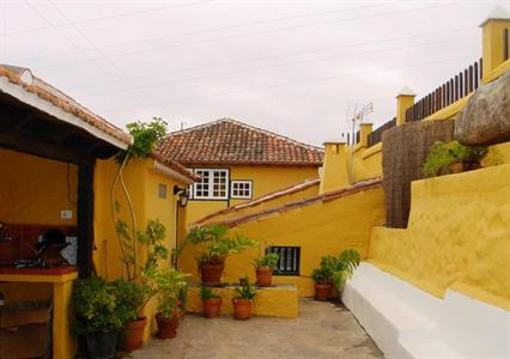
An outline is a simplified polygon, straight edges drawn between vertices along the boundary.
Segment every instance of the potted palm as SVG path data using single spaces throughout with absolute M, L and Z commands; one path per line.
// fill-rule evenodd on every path
M 256 289 L 249 281 L 248 276 L 240 280 L 241 287 L 236 287 L 237 296 L 232 300 L 234 308 L 234 318 L 240 320 L 245 320 L 250 319 L 252 315 L 253 301 L 256 295 Z
M 344 250 L 338 257 L 329 255 L 322 257 L 321 260 L 320 267 L 316 269 L 312 272 L 312 278 L 315 283 L 315 299 L 321 301 L 329 300 L 333 287 L 340 292 L 342 289 L 347 279 L 351 278 L 356 268 L 360 262 L 360 256 L 359 252 L 353 249 Z
M 247 248 L 256 246 L 257 242 L 240 235 L 236 235 L 232 237 L 228 237 L 228 227 L 219 225 L 199 227 L 194 229 L 187 235 L 186 242 L 190 243 L 194 245 L 205 244 L 206 247 L 198 260 L 199 273 L 203 284 L 208 286 L 212 286 L 220 284 L 222 274 L 224 270 L 226 258 L 230 255 L 241 253 Z
M 254 261 L 254 265 L 256 270 L 256 276 L 257 280 L 256 284 L 261 287 L 268 287 L 272 286 L 272 277 L 273 271 L 276 267 L 278 263 L 279 259 L 279 255 L 276 253 L 268 253 L 263 256 L 259 258 Z
M 177 327 L 182 314 L 179 298 L 183 288 L 187 286 L 186 276 L 174 268 L 169 268 L 162 270 L 154 270 L 147 273 L 147 275 L 152 281 L 157 289 L 158 307 L 158 311 L 156 315 L 156 319 L 159 330 L 157 336 L 160 338 L 174 338 L 177 334 Z
M 129 312 L 127 315 L 117 294 L 115 286 L 101 278 L 97 277 L 91 277 L 84 279 L 79 279 L 74 284 L 71 300 L 71 308 L 73 315 L 72 329 L 73 333 L 84 338 L 84 342 L 88 357 L 93 358 L 114 358 L 118 342 L 119 333 L 126 323 L 129 316 Z
M 205 286 L 201 286 L 200 291 L 200 295 L 202 300 L 204 311 L 204 316 L 207 318 L 214 318 L 220 316 L 220 311 L 222 303 L 222 298 L 214 292 L 212 288 Z

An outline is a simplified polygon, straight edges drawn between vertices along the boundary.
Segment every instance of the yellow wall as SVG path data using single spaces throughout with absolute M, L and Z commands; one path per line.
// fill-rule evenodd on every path
M 42 158 L 0 148 L 0 204 L 0 222 L 27 224 L 56 225 L 76 225 L 77 175 L 77 167 L 66 163 Z M 73 219 L 60 219 L 60 210 L 73 210 Z M 69 177 L 69 191 L 67 179 Z
M 378 187 L 328 202 L 319 202 L 304 207 L 243 224 L 232 229 L 234 233 L 240 233 L 266 245 L 301 246 L 301 276 L 274 276 L 274 283 L 285 284 L 297 284 L 300 296 L 313 296 L 313 283 L 310 277 L 312 270 L 318 266 L 322 256 L 328 254 L 338 254 L 343 250 L 349 248 L 355 248 L 359 250 L 364 258 L 368 252 L 368 241 L 371 227 L 375 225 L 382 225 L 385 219 L 384 198 L 382 188 Z M 259 253 L 259 249 L 250 249 L 242 254 L 229 257 L 226 262 L 226 266 L 223 281 L 232 283 L 237 281 L 245 275 L 249 275 L 251 279 L 256 279 L 252 263 Z M 199 255 L 201 246 L 188 246 L 184 251 L 180 263 L 181 268 L 186 272 L 193 273 L 193 280 L 198 281 L 195 258 Z
M 150 158 L 145 160 L 131 160 L 124 171 L 124 178 L 133 202 L 133 206 L 135 210 L 136 226 L 138 230 L 143 230 L 150 219 L 158 219 L 167 229 L 165 242 L 169 249 L 175 248 L 176 240 L 176 230 L 179 226 L 183 231 L 183 223 L 177 224 L 176 219 L 177 202 L 172 190 L 175 184 L 185 189 L 186 185 L 153 170 L 154 161 Z M 96 169 L 95 182 L 95 213 L 94 224 L 96 247 L 94 254 L 94 260 L 98 274 L 110 280 L 125 276 L 124 268 L 120 260 L 120 247 L 112 220 L 111 207 L 111 196 L 110 191 L 118 166 L 114 160 L 98 161 Z M 156 313 L 157 302 L 153 300 L 146 305 L 144 313 L 149 320 L 145 333 L 145 340 L 157 329 L 154 317 Z M 129 224 L 128 207 L 126 199 L 118 186 L 115 197 L 120 203 L 120 217 Z M 159 199 L 159 184 L 165 184 L 167 188 L 167 199 Z M 179 211 L 180 221 L 185 219 L 181 208 Z M 163 267 L 169 265 L 169 261 L 159 264 Z M 144 251 L 140 248 L 142 259 L 145 255 Z
M 369 257 L 371 261 L 385 270 L 397 275 L 434 295 L 442 297 L 448 288 L 462 292 L 475 298 L 510 310 L 510 180 L 510 164 L 480 169 L 479 170 L 413 182 L 412 188 L 412 207 L 408 228 L 404 230 L 381 228 L 375 228 L 371 236 Z
M 317 167 L 293 167 L 289 166 L 285 167 L 271 166 L 227 166 L 223 167 L 213 167 L 216 168 L 230 168 L 230 180 L 253 180 L 253 198 L 257 198 L 270 192 L 290 186 L 311 178 L 315 178 L 319 175 Z M 190 200 L 187 209 L 188 223 L 190 224 L 212 213 L 247 201 L 248 200 L 237 200 L 233 199 L 229 201 L 223 200 L 218 201 Z M 205 166 L 199 168 L 208 168 Z

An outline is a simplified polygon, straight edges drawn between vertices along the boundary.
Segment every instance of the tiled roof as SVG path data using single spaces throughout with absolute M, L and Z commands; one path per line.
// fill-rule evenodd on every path
M 292 210 L 308 206 L 320 202 L 327 202 L 365 191 L 382 187 L 382 180 L 379 176 L 378 178 L 369 179 L 358 182 L 348 187 L 303 199 L 292 201 L 276 207 L 262 210 L 261 211 L 223 220 L 214 219 L 215 215 L 210 215 L 207 220 L 199 220 L 195 226 L 218 224 L 224 225 L 232 228 L 249 222 L 261 220 L 266 217 L 270 217 L 275 214 L 283 213 Z
M 9 65 L 0 64 L 0 76 L 8 79 L 8 81 L 16 85 L 22 86 L 24 90 L 36 95 L 41 99 L 49 102 L 55 106 L 75 116 L 100 131 L 128 145 L 131 143 L 131 137 L 120 129 L 81 105 L 73 99 L 38 77 L 34 76 L 31 71 L 27 68 Z
M 321 148 L 308 145 L 274 133 L 264 130 L 230 119 L 222 119 L 210 123 L 171 133 L 164 139 L 157 150 L 158 153 L 171 158 L 187 166 L 194 165 L 262 165 L 305 166 L 321 166 L 323 158 L 323 152 Z

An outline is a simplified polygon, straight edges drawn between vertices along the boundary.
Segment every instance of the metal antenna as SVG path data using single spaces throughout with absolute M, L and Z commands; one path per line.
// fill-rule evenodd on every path
M 350 180 L 352 184 L 354 178 L 353 174 L 354 160 L 354 148 L 357 143 L 357 139 L 355 130 L 357 125 L 362 123 L 365 116 L 373 112 L 373 103 L 371 102 L 362 107 L 358 112 L 357 107 L 357 103 L 356 103 L 353 117 L 349 120 L 352 122 L 351 133 L 351 139 L 352 137 L 351 146 L 351 155 L 350 176 Z

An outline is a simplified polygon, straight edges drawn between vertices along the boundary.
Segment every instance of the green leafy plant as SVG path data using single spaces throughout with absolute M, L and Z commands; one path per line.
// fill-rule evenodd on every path
M 276 253 L 268 253 L 263 256 L 255 260 L 254 263 L 255 268 L 259 268 L 268 267 L 272 269 L 276 269 L 279 259 L 279 255 Z
M 237 293 L 236 298 L 237 299 L 253 300 L 255 297 L 257 292 L 256 291 L 256 287 L 250 283 L 249 279 L 246 275 L 246 277 L 240 279 L 240 282 L 241 286 L 235 288 Z
M 74 283 L 73 292 L 71 298 L 71 309 L 74 316 L 72 327 L 73 332 L 78 335 L 97 332 L 107 332 L 122 329 L 133 313 L 126 311 L 122 305 L 117 286 L 110 283 L 99 277 L 91 277 L 84 279 L 79 279 Z
M 343 251 L 340 255 L 335 257 L 331 255 L 323 256 L 321 259 L 320 267 L 316 269 L 312 272 L 312 279 L 317 283 L 332 283 L 337 289 L 343 286 L 347 279 L 351 278 L 360 261 L 360 256 L 359 252 L 353 249 L 348 249 Z
M 460 163 L 468 165 L 475 163 L 479 164 L 482 159 L 487 155 L 488 151 L 487 147 L 471 147 L 462 145 L 456 141 L 451 141 L 446 143 L 438 141 L 431 148 L 424 162 L 422 171 L 425 177 L 432 177 L 451 173 L 450 165 L 454 163 Z
M 190 231 L 186 238 L 186 242 L 193 245 L 197 245 L 205 243 L 206 247 L 204 251 L 198 259 L 199 265 L 205 263 L 223 263 L 228 256 L 231 255 L 240 253 L 249 247 L 255 247 L 257 242 L 240 235 L 236 235 L 233 237 L 228 237 L 228 227 L 219 225 L 214 225 L 210 226 L 198 227 Z
M 201 286 L 200 289 L 200 296 L 202 300 L 204 300 L 220 298 L 220 296 L 214 292 L 214 290 L 210 287 L 205 286 Z
M 180 311 L 179 302 L 180 295 L 182 288 L 187 286 L 187 280 L 185 275 L 173 268 L 166 268 L 168 269 L 158 270 L 153 269 L 147 272 L 147 276 L 153 284 L 153 287 L 157 288 L 158 310 L 164 318 L 171 318 L 175 312 Z
M 118 302 L 117 309 L 117 314 L 122 317 L 124 322 L 127 322 L 139 319 L 142 315 L 140 313 L 146 302 L 149 295 L 147 292 L 150 289 L 146 286 L 138 283 L 129 282 L 123 279 L 118 279 L 111 283 L 114 288 Z

